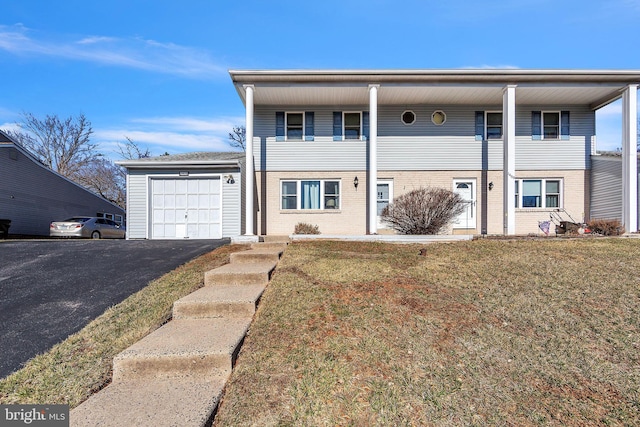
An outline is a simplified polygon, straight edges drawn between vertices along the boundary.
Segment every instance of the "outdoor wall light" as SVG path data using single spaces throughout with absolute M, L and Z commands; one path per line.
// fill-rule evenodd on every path
M 494 186 L 493 181 L 492 183 L 491 181 L 488 185 L 489 192 L 490 191 L 494 188 Z
M 353 183 L 355 188 L 357 189 L 359 182 L 357 175 L 354 179 Z
M 233 175 L 229 174 L 231 175 L 226 176 L 225 178 L 227 183 L 230 184 L 234 184 L 235 182 Z

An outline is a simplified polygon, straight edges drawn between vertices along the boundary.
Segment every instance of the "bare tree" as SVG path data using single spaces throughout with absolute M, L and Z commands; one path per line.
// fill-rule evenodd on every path
M 124 208 L 126 203 L 126 175 L 124 169 L 120 166 L 105 158 L 97 158 L 85 165 L 82 169 L 75 173 L 74 180 L 81 185 L 108 200 Z
M 132 160 L 152 157 L 151 151 L 146 147 L 143 149 L 135 142 L 129 137 L 125 136 L 127 141 L 123 144 L 118 143 L 118 151 L 120 155 L 123 159 Z
M 43 164 L 62 175 L 71 178 L 85 166 L 102 156 L 97 150 L 97 144 L 90 142 L 90 137 L 93 132 L 90 121 L 82 113 L 75 118 L 71 116 L 66 119 L 62 120 L 56 115 L 47 115 L 43 120 L 30 113 L 23 113 L 23 120 L 19 125 L 22 131 L 9 132 L 17 141 L 31 151 Z
M 242 151 L 246 151 L 246 128 L 243 126 L 234 126 L 232 130 L 229 134 L 229 145 L 233 148 L 238 148 L 242 150 Z

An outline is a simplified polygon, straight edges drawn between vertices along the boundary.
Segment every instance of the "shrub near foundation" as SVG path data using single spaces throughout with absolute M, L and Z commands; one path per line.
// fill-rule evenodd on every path
M 464 211 L 464 202 L 461 196 L 443 188 L 419 188 L 397 198 L 382 211 L 381 216 L 392 228 L 402 234 L 409 235 L 431 235 L 440 233 L 453 219 Z
M 621 235 L 624 231 L 620 221 L 616 220 L 600 219 L 596 219 L 588 222 L 588 228 L 594 233 L 600 234 L 606 236 L 614 236 Z
M 294 234 L 315 234 L 313 235 L 321 234 L 317 225 L 314 225 L 306 223 L 297 223 L 294 229 Z

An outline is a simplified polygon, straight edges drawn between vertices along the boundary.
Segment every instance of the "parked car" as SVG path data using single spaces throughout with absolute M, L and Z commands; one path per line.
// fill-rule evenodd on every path
M 80 237 L 96 239 L 105 238 L 125 238 L 125 227 L 111 220 L 104 218 L 79 216 L 67 219 L 63 221 L 55 221 L 50 224 L 50 237 Z

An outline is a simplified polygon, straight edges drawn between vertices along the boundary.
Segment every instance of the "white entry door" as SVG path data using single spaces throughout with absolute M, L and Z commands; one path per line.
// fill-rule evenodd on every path
M 184 238 L 199 239 L 215 239 L 221 237 L 221 186 L 219 177 L 209 177 L 207 178 L 189 178 L 179 179 L 171 178 L 151 179 L 151 188 L 152 207 L 151 212 L 151 239 L 180 239 Z
M 465 209 L 459 216 L 454 219 L 453 224 L 453 228 L 476 229 L 476 179 L 472 179 L 464 180 L 462 179 L 453 181 L 453 191 L 461 196 L 465 204 Z

